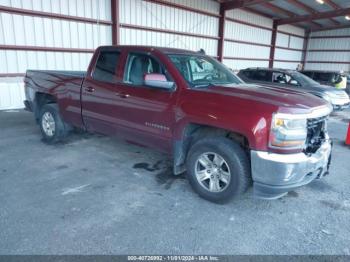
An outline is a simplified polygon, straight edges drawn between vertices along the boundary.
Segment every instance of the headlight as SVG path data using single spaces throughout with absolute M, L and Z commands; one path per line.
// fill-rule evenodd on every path
M 338 98 L 337 94 L 330 92 L 325 92 L 326 96 L 330 97 L 331 98 Z
M 297 119 L 293 118 L 293 115 L 289 115 L 283 114 L 284 115 L 278 114 L 273 114 L 272 123 L 269 140 L 269 146 L 273 148 L 288 149 L 300 149 L 304 148 L 307 135 L 307 122 L 306 118 L 304 119 Z

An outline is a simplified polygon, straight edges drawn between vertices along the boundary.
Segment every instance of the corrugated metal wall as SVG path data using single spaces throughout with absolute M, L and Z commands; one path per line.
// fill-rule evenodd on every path
M 234 70 L 250 67 L 268 67 L 269 63 L 273 20 L 268 18 L 238 9 L 227 12 L 227 18 L 225 30 L 225 36 L 224 63 Z M 295 69 L 301 61 L 303 50 L 304 35 L 305 31 L 299 27 L 289 26 L 279 26 L 276 38 L 276 46 L 274 67 L 287 68 Z
M 270 46 L 271 40 L 272 19 L 266 18 L 243 10 L 235 9 L 227 12 L 227 18 L 225 26 L 224 63 L 234 70 L 250 67 L 267 67 L 269 63 Z M 267 28 L 255 27 L 254 25 L 265 27 Z M 244 24 L 244 22 L 248 23 L 250 24 Z M 261 44 L 266 45 L 266 46 L 259 45 Z
M 288 25 L 283 25 L 278 27 L 279 32 L 277 32 L 276 44 L 275 57 L 274 67 L 279 68 L 296 69 L 298 65 L 302 60 L 304 39 L 305 35 L 305 30 L 294 26 Z M 278 61 L 281 60 L 287 60 L 291 62 Z M 283 32 L 289 33 L 290 34 L 280 33 Z
M 342 29 L 325 31 L 315 32 L 311 33 L 308 45 L 307 60 L 305 69 L 321 70 L 350 71 L 350 29 L 348 28 L 346 29 Z
M 26 69 L 41 69 L 86 70 L 88 64 L 92 53 L 87 51 L 79 52 L 79 49 L 93 49 L 100 45 L 111 44 L 111 26 L 106 25 L 96 24 L 33 16 L 12 14 L 2 12 L 0 15 L 0 45 L 32 47 L 34 49 L 38 47 L 77 49 L 73 52 L 68 51 L 62 52 L 53 51 L 5 50 L 0 50 L 0 74 L 16 74 L 25 73 Z M 104 20 L 111 20 L 110 4 L 109 0 L 18 0 L 0 0 L 0 5 L 30 10 L 47 12 L 59 14 Z M 0 80 L 0 109 L 18 108 L 23 106 L 23 90 L 22 77 L 13 78 L 3 77 Z
M 0 0 L 0 5 L 10 7 L 56 14 L 58 17 L 43 17 L 27 14 L 0 12 L 0 45 L 7 47 L 18 47 L 22 50 L 7 50 L 12 48 L 0 48 L 0 69 L 0 76 L 21 74 L 30 69 L 86 70 L 87 66 L 93 51 L 98 45 L 108 45 L 112 43 L 111 0 Z M 153 45 L 198 50 L 202 48 L 210 55 L 214 57 L 218 57 L 219 29 L 219 4 L 211 0 L 164 0 L 164 2 L 157 0 L 119 0 L 120 6 L 119 12 L 120 26 L 119 44 Z M 273 20 L 250 12 L 239 10 L 227 11 L 225 31 L 224 54 L 224 63 L 231 68 L 237 70 L 248 67 L 268 67 L 269 61 Z M 275 67 L 295 68 L 301 59 L 304 30 L 290 26 L 278 27 Z M 22 107 L 23 93 L 22 78 L 0 77 L 0 109 Z M 84 20 L 60 19 L 60 15 L 83 18 Z
M 202 48 L 207 51 L 207 55 L 216 56 L 217 52 L 218 38 L 217 40 L 219 18 L 181 9 L 147 1 L 133 0 L 120 0 L 120 21 L 121 25 L 120 34 L 120 44 L 152 45 L 188 49 L 197 51 Z M 219 5 L 213 1 L 201 1 L 192 0 L 188 1 L 168 1 L 187 5 L 199 9 L 209 11 L 214 14 L 218 14 Z M 173 32 L 181 32 L 199 35 L 197 36 L 188 36 L 171 33 Z M 146 28 L 140 29 L 141 26 Z

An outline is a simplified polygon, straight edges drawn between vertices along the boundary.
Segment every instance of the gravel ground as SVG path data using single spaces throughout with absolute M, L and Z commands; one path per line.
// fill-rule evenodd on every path
M 350 110 L 335 114 L 329 121 L 330 134 L 334 141 L 333 162 L 331 168 L 331 175 L 290 193 L 280 200 L 268 201 L 253 199 L 251 191 L 239 198 L 224 205 L 213 204 L 198 197 L 191 189 L 186 179 L 172 176 L 169 160 L 157 152 L 98 135 L 77 134 L 70 136 L 67 142 L 53 146 L 42 144 L 39 129 L 34 123 L 32 114 L 22 111 L 4 111 L 0 113 L 0 254 L 204 254 L 350 254 L 350 146 L 344 146 L 344 140 L 350 115 Z

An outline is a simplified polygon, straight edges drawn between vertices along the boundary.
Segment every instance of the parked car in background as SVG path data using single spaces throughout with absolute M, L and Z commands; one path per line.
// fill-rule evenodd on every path
M 347 84 L 346 91 L 348 94 L 349 96 L 350 94 L 350 73 L 348 73 L 347 76 Z
M 312 79 L 301 73 L 295 70 L 280 69 L 260 68 L 249 68 L 240 71 L 238 75 L 241 79 L 248 83 L 255 83 L 257 84 L 274 86 L 280 88 L 287 88 L 301 91 L 309 93 L 324 99 L 331 103 L 334 109 L 343 109 L 349 107 L 350 103 L 349 97 L 345 91 L 337 89 L 334 87 L 320 84 Z
M 331 71 L 311 70 L 302 70 L 300 72 L 316 81 L 317 82 L 323 85 L 326 85 L 333 86 L 339 89 L 346 89 L 347 83 L 347 74 L 344 73 L 339 71 Z
M 179 174 L 187 171 L 187 177 L 194 190 L 203 198 L 213 201 L 222 201 L 244 192 L 253 183 L 255 196 L 267 199 L 277 198 L 328 173 L 332 144 L 328 135 L 326 121 L 332 109 L 329 103 L 311 95 L 294 91 L 246 84 L 215 59 L 200 53 L 185 50 L 139 46 L 108 46 L 97 48 L 86 72 L 28 70 L 25 79 L 26 107 L 33 112 L 41 130 L 45 142 L 52 143 L 61 140 L 73 126 L 90 131 L 118 137 L 134 143 L 154 148 L 167 153 L 172 157 L 174 174 Z

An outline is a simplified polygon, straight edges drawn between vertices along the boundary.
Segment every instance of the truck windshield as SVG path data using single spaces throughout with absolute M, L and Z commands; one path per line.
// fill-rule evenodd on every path
M 192 87 L 206 87 L 212 85 L 220 85 L 241 84 L 244 82 L 227 68 L 223 65 L 214 59 L 210 57 L 201 55 L 169 55 L 170 59 L 182 75 Z

